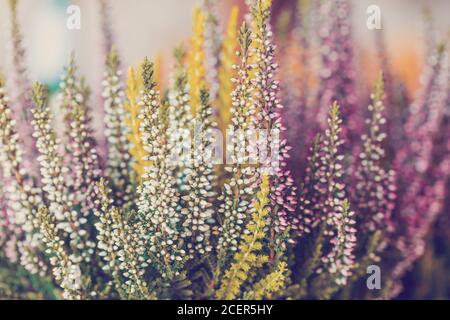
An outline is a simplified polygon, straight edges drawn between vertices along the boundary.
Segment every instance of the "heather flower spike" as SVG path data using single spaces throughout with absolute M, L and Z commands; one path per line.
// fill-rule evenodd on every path
M 3 80 L 0 79 L 0 127 L 2 128 L 0 132 L 0 153 L 2 177 L 2 181 L 7 182 L 2 191 L 4 210 L 5 232 L 11 233 L 13 238 L 18 241 L 18 251 L 20 263 L 32 274 L 38 274 L 42 276 L 46 274 L 47 267 L 40 252 L 42 249 L 39 231 L 39 226 L 37 214 L 38 207 L 42 205 L 42 199 L 39 190 L 27 174 L 22 161 L 23 154 L 17 132 L 16 123 L 12 118 L 12 113 L 8 103 Z
M 23 146 L 24 158 L 23 158 L 25 167 L 31 176 L 39 177 L 39 167 L 34 159 L 38 153 L 36 147 L 36 141 L 32 136 L 33 128 L 31 124 L 32 117 L 31 112 L 32 105 L 31 94 L 31 87 L 27 72 L 26 59 L 26 51 L 23 42 L 23 38 L 18 19 L 18 0 L 8 0 L 11 14 L 11 59 L 12 57 L 11 65 L 12 73 L 10 87 L 12 94 L 12 104 L 13 116 L 17 123 L 20 140 Z
M 212 153 L 212 149 L 214 142 L 213 130 L 212 110 L 209 93 L 205 88 L 200 91 L 201 105 L 196 118 L 195 125 L 194 147 L 191 156 L 190 164 L 187 168 L 186 172 L 187 176 L 186 181 L 186 195 L 182 197 L 186 206 L 183 210 L 185 215 L 183 226 L 187 231 L 184 237 L 186 238 L 187 252 L 193 257 L 197 254 L 204 256 L 212 251 L 211 236 L 211 226 L 214 222 L 213 215 L 214 214 L 213 205 L 215 180 Z
M 207 86 L 206 80 L 207 74 L 205 63 L 206 54 L 205 51 L 205 15 L 203 11 L 200 7 L 195 7 L 193 12 L 194 28 L 191 43 L 192 47 L 189 52 L 188 61 L 188 76 L 192 114 L 195 115 L 200 105 L 200 89 Z
M 122 75 L 119 69 L 119 61 L 115 49 L 112 49 L 106 60 L 106 67 L 107 69 L 103 83 L 103 91 L 105 118 L 105 133 L 108 138 L 107 144 L 108 150 L 105 173 L 111 178 L 112 188 L 115 195 L 114 198 L 118 206 L 122 206 L 131 199 L 133 191 L 130 182 L 132 171 L 130 163 L 130 155 L 128 151 L 130 147 L 127 135 L 129 132 L 128 128 L 125 124 L 125 95 L 121 78 Z
M 219 230 L 220 234 L 218 242 L 219 261 L 219 265 L 225 263 L 230 252 L 236 251 L 239 245 L 238 241 L 243 230 L 243 226 L 248 220 L 253 213 L 252 198 L 257 182 L 256 168 L 250 166 L 246 166 L 250 161 L 250 150 L 246 145 L 245 132 L 250 131 L 249 125 L 254 106 L 252 97 L 254 88 L 251 82 L 251 74 L 253 67 L 250 61 L 251 32 L 245 22 L 244 22 L 240 30 L 239 38 L 240 48 L 238 55 L 241 64 L 235 67 L 237 71 L 237 78 L 233 80 L 235 88 L 232 94 L 232 116 L 231 123 L 228 128 L 227 145 L 227 154 L 230 155 L 232 165 L 226 166 L 228 174 L 227 181 L 225 181 L 221 197 L 218 199 L 222 202 L 218 211 L 219 214 L 218 219 L 221 226 Z
M 252 219 L 247 225 L 239 246 L 239 250 L 234 254 L 233 261 L 224 275 L 221 284 L 216 296 L 219 299 L 224 299 L 229 300 L 237 298 L 242 285 L 257 268 L 261 268 L 264 264 L 268 262 L 268 256 L 261 253 L 263 249 L 263 238 L 267 235 L 265 231 L 269 212 L 267 207 L 269 203 L 268 197 L 269 187 L 269 180 L 267 176 L 263 176 L 262 181 L 261 188 L 257 195 L 257 200 L 254 204 L 255 210 L 252 215 Z
M 174 169 L 174 175 L 176 175 L 177 184 L 177 188 L 182 194 L 185 190 L 189 167 L 191 163 L 191 158 L 192 140 L 191 142 L 193 116 L 191 112 L 191 103 L 189 89 L 187 70 L 184 64 L 186 53 L 184 47 L 181 46 L 176 48 L 174 54 L 176 62 L 174 67 L 173 76 L 173 83 L 168 95 L 168 101 L 169 105 L 167 114 L 168 118 L 168 126 L 167 130 L 168 142 L 168 149 L 171 150 L 170 160 L 175 164 Z
M 166 125 L 159 120 L 162 110 L 160 95 L 156 88 L 156 84 L 153 79 L 154 75 L 154 65 L 146 59 L 142 66 L 142 73 L 144 84 L 140 102 L 142 106 L 142 116 L 141 132 L 144 149 L 148 155 L 147 159 L 150 163 L 142 177 L 143 184 L 138 189 L 139 199 L 137 203 L 139 216 L 143 223 L 148 237 L 148 253 L 150 257 L 150 261 L 156 265 L 163 278 L 170 279 L 177 276 L 187 257 L 187 253 L 183 247 L 183 240 L 180 233 L 182 218 L 181 214 L 177 209 L 177 194 L 175 177 L 171 175 L 171 164 L 168 156 L 171 150 L 168 150 Z
M 64 247 L 64 242 L 58 235 L 58 227 L 56 226 L 55 217 L 51 215 L 48 208 L 44 208 L 40 209 L 38 214 L 43 241 L 46 245 L 47 248 L 46 253 L 50 255 L 50 261 L 55 279 L 64 291 L 63 292 L 63 298 L 71 300 L 80 300 L 86 297 L 81 286 L 79 277 L 81 273 L 78 264 L 72 260 L 69 254 Z
M 94 183 L 99 180 L 101 174 L 100 163 L 96 147 L 96 143 L 91 126 L 91 120 L 90 109 L 88 105 L 89 90 L 82 81 L 77 78 L 77 68 L 75 64 L 75 59 L 72 52 L 68 65 L 65 69 L 66 72 L 62 79 L 60 86 L 62 91 L 60 95 L 61 107 L 64 113 L 64 118 L 66 130 L 65 134 L 67 143 L 66 158 L 67 166 L 71 168 L 70 175 L 71 186 L 74 190 L 74 199 L 82 205 L 81 211 L 83 215 L 87 216 L 91 205 L 89 197 L 92 191 L 91 189 Z
M 347 279 L 351 276 L 355 263 L 354 251 L 356 244 L 356 230 L 354 226 L 355 222 L 354 215 L 355 213 L 350 210 L 350 203 L 345 199 L 340 206 L 335 206 L 335 211 L 331 220 L 328 224 L 332 223 L 335 228 L 334 235 L 330 242 L 332 246 L 331 250 L 322 259 L 325 268 L 327 268 L 327 273 L 322 277 L 327 278 L 331 278 L 337 286 L 343 286 L 347 284 Z
M 411 108 L 409 116 L 405 124 L 405 135 L 408 139 L 397 153 L 393 163 L 398 175 L 398 199 L 394 213 L 396 221 L 396 242 L 394 246 L 401 256 L 396 262 L 393 272 L 393 280 L 398 283 L 399 279 L 404 275 L 415 261 L 425 252 L 425 236 L 432 224 L 443 207 L 444 196 L 443 191 L 447 175 L 441 175 L 437 180 L 435 170 L 442 164 L 434 163 L 433 154 L 434 145 L 439 134 L 440 122 L 446 113 L 449 75 L 448 52 L 445 44 L 439 44 L 428 59 L 425 71 L 424 84 Z M 399 289 L 398 285 L 391 295 L 397 294 Z M 429 184 L 430 179 L 434 185 Z
M 233 67 L 237 62 L 236 51 L 238 48 L 238 30 L 239 32 L 238 24 L 239 8 L 235 5 L 231 11 L 228 23 L 226 36 L 223 41 L 220 59 L 220 66 L 218 76 L 219 83 L 218 102 L 218 124 L 220 129 L 225 132 L 225 131 L 229 124 L 231 119 L 231 97 L 229 93 L 232 91 L 233 86 L 232 79 L 235 75 L 235 70 Z
M 280 111 L 283 107 L 279 99 L 279 83 L 276 79 L 276 72 L 279 66 L 275 61 L 275 46 L 272 40 L 272 32 L 269 24 L 270 16 L 270 1 L 258 0 L 253 8 L 252 17 L 256 29 L 254 37 L 256 43 L 255 52 L 256 77 L 253 81 L 257 89 L 254 94 L 257 112 L 253 116 L 257 126 L 268 131 L 268 145 L 271 149 L 269 159 L 262 159 L 263 170 L 271 172 L 272 176 L 271 181 L 271 215 L 272 223 L 271 240 L 276 244 L 283 233 L 290 228 L 290 220 L 296 208 L 297 202 L 296 189 L 290 171 L 286 169 L 290 148 L 283 136 L 285 129 L 282 123 Z
M 439 25 L 429 13 L 424 40 L 425 57 L 421 87 L 414 93 L 417 60 L 414 48 L 396 50 L 396 58 L 391 57 L 380 30 L 374 30 L 376 52 L 361 51 L 351 21 L 352 1 L 288 1 L 284 4 L 267 0 L 246 0 L 247 9 L 241 24 L 238 6 L 231 7 L 214 0 L 202 0 L 193 13 L 193 36 L 175 49 L 172 60 L 159 53 L 155 64 L 146 59 L 138 66 L 128 68 L 127 81 L 123 77 L 112 31 L 115 26 L 110 13 L 115 3 L 104 0 L 97 0 L 103 40 L 102 99 L 91 99 L 91 89 L 79 72 L 73 52 L 63 70 L 59 86 L 50 91 L 43 83 L 29 84 L 17 0 L 8 0 L 11 16 L 11 73 L 0 79 L 0 299 L 196 300 L 207 299 L 243 300 L 302 299 L 384 299 L 397 298 L 444 297 L 450 285 L 446 280 L 448 267 L 450 186 L 450 77 L 447 45 L 435 41 Z M 383 69 L 370 90 L 374 67 Z M 61 113 L 61 123 L 55 124 L 53 110 Z M 103 113 L 101 126 L 97 122 L 97 112 Z M 87 78 L 95 81 L 93 66 Z M 230 8 L 224 15 L 219 8 Z
M 362 136 L 363 149 L 359 156 L 358 163 L 355 173 L 355 183 L 356 191 L 354 195 L 354 202 L 358 211 L 360 227 L 363 231 L 368 232 L 382 231 L 385 236 L 387 232 L 391 232 L 393 227 L 391 218 L 395 197 L 395 174 L 394 172 L 384 168 L 384 164 L 386 156 L 383 143 L 386 137 L 386 134 L 383 129 L 386 123 L 384 115 L 384 86 L 383 75 L 380 75 L 376 82 L 374 90 L 371 97 L 372 101 L 368 109 L 370 113 L 370 117 L 367 121 L 368 128 L 367 133 Z

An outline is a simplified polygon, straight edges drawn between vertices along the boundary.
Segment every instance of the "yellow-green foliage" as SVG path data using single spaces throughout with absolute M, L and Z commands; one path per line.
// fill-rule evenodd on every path
M 194 25 L 194 33 L 191 42 L 192 47 L 191 48 L 188 59 L 188 79 L 190 87 L 191 109 L 194 116 L 200 105 L 200 88 L 204 88 L 207 87 L 206 78 L 206 70 L 204 62 L 205 62 L 206 56 L 204 48 L 205 40 L 204 33 L 205 17 L 203 12 L 199 7 L 195 7 L 193 15 Z
M 164 74 L 163 70 L 164 62 L 163 55 L 161 52 L 156 55 L 155 60 L 154 66 L 155 72 L 155 82 L 156 80 L 158 90 L 162 91 L 164 80 Z
M 283 289 L 284 289 L 287 278 L 287 262 L 280 262 L 277 267 L 276 270 L 266 276 L 256 283 L 250 291 L 244 295 L 245 299 L 251 300 L 255 300 L 270 299 L 275 294 L 279 293 Z
M 238 250 L 229 269 L 226 271 L 219 290 L 217 292 L 216 297 L 219 299 L 231 300 L 236 298 L 240 292 L 241 287 L 248 278 L 251 270 L 262 267 L 268 260 L 268 256 L 261 253 L 263 248 L 262 240 L 266 235 L 264 229 L 266 226 L 266 220 L 268 216 L 268 211 L 267 207 L 269 203 L 268 195 L 269 193 L 269 176 L 264 176 L 262 180 L 261 189 L 257 195 L 257 199 L 255 203 L 255 211 L 252 216 L 252 220 L 247 224 L 246 231 L 242 237 L 240 245 Z
M 130 67 L 128 71 L 127 88 L 126 92 L 127 96 L 127 100 L 125 103 L 125 108 L 128 113 L 125 119 L 125 123 L 130 129 L 130 133 L 128 133 L 127 137 L 131 144 L 130 153 L 133 157 L 133 169 L 139 182 L 144 172 L 144 168 L 148 165 L 148 161 L 145 160 L 146 153 L 143 147 L 140 130 L 141 119 L 139 118 L 140 108 L 138 101 L 139 93 L 143 85 L 143 81 L 141 76 L 139 76 L 140 72 L 136 72 L 134 68 Z
M 235 5 L 231 11 L 228 23 L 227 32 L 222 46 L 219 73 L 219 93 L 218 102 L 219 114 L 218 123 L 221 130 L 225 131 L 231 119 L 231 107 L 232 103 L 230 94 L 233 90 L 232 78 L 234 78 L 235 74 L 233 67 L 237 62 L 236 51 L 238 47 L 238 28 L 239 8 Z

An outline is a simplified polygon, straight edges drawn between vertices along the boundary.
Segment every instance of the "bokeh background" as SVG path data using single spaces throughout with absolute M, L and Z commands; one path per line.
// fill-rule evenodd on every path
M 102 63 L 101 48 L 101 32 L 98 1 L 88 0 L 21 0 L 19 6 L 20 21 L 23 27 L 29 65 L 30 77 L 34 80 L 43 81 L 50 85 L 57 82 L 70 49 L 75 51 L 81 70 L 95 91 L 101 78 Z M 370 57 L 374 49 L 374 32 L 366 28 L 366 10 L 369 5 L 377 5 L 381 8 L 382 22 L 388 50 L 392 60 L 394 69 L 407 82 L 409 90 L 414 90 L 418 84 L 423 44 L 424 25 L 423 12 L 426 5 L 431 12 L 438 37 L 446 37 L 449 31 L 448 12 L 450 12 L 450 0 L 358 0 L 354 2 L 354 35 L 359 45 L 356 49 L 360 61 L 367 70 L 371 71 Z M 158 56 L 169 57 L 173 47 L 190 36 L 192 21 L 192 8 L 197 0 L 109 0 L 111 7 L 111 16 L 116 44 L 125 65 L 136 64 L 145 56 L 152 58 Z M 7 69 L 8 18 L 7 0 L 0 0 L 0 44 L 0 68 Z M 68 30 L 66 26 L 67 7 L 72 4 L 80 5 L 81 11 L 81 30 Z M 244 0 L 219 0 L 222 23 L 226 22 L 231 6 L 235 4 L 243 5 Z M 297 0 L 274 0 L 274 6 L 276 13 L 291 9 Z

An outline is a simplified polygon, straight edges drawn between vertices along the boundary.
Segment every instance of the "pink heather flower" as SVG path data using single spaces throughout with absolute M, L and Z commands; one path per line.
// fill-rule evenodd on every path
M 386 236 L 386 232 L 391 232 L 393 227 L 391 219 L 391 215 L 394 205 L 396 185 L 395 184 L 395 172 L 386 170 L 384 165 L 386 156 L 383 143 L 386 138 L 386 135 L 383 129 L 386 123 L 384 115 L 384 106 L 383 102 L 384 94 L 384 87 L 383 76 L 380 76 L 376 83 L 374 91 L 371 96 L 371 103 L 369 106 L 370 117 L 367 121 L 367 127 L 366 134 L 362 135 L 362 150 L 357 160 L 354 177 L 354 183 L 355 191 L 353 195 L 353 202 L 357 211 L 361 230 L 365 233 L 379 231 L 383 230 L 383 236 Z
M 33 128 L 31 124 L 32 117 L 31 112 L 32 104 L 31 93 L 31 86 L 27 75 L 26 56 L 26 52 L 23 43 L 23 37 L 19 25 L 17 7 L 17 1 L 8 1 L 10 6 L 11 18 L 11 40 L 12 44 L 11 59 L 11 71 L 9 87 L 12 98 L 11 105 L 13 111 L 13 116 L 17 124 L 17 132 L 19 133 L 21 144 L 23 145 L 24 157 L 23 159 L 25 168 L 30 175 L 35 177 L 39 177 L 39 168 L 38 164 L 35 160 L 38 154 L 36 147 L 36 139 L 32 136 Z
M 275 46 L 273 43 L 273 36 L 270 25 L 270 8 L 264 8 L 263 1 L 256 1 L 252 13 L 253 22 L 256 29 L 254 34 L 255 42 L 256 77 L 253 82 L 257 89 L 255 95 L 255 100 L 257 112 L 253 115 L 257 127 L 268 130 L 268 145 L 272 151 L 267 163 L 263 164 L 263 170 L 274 170 L 270 183 L 272 192 L 270 192 L 269 196 L 271 200 L 271 212 L 276 213 L 273 218 L 276 233 L 280 234 L 290 227 L 290 220 L 295 211 L 297 203 L 296 194 L 296 188 L 290 172 L 286 169 L 290 148 L 287 144 L 286 140 L 282 138 L 285 132 L 285 128 L 282 123 L 281 113 L 282 107 L 279 97 L 279 81 L 277 81 L 275 75 L 278 69 L 278 65 L 275 61 Z M 270 161 L 276 158 L 279 164 L 274 169 Z M 276 152 L 279 154 L 272 154 Z
M 68 175 L 69 168 L 65 166 L 62 155 L 58 152 L 60 143 L 54 130 L 51 125 L 51 113 L 48 104 L 48 93 L 47 88 L 43 85 L 38 83 L 33 86 L 33 98 L 35 107 L 32 111 L 34 119 L 32 123 L 35 129 L 34 135 L 37 140 L 37 145 L 40 155 L 37 159 L 40 165 L 41 170 L 43 190 L 45 194 L 46 203 L 55 222 L 55 228 L 61 232 L 61 236 L 68 242 L 73 250 L 73 256 L 75 260 L 89 262 L 95 245 L 90 239 L 88 220 L 77 208 L 80 204 L 73 196 L 73 190 L 68 182 L 64 177 Z

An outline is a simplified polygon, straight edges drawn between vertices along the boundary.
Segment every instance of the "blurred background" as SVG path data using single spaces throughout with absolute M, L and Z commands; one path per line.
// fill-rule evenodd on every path
M 101 78 L 103 57 L 99 54 L 102 44 L 99 2 L 90 0 L 22 0 L 19 4 L 19 16 L 25 39 L 31 79 L 43 81 L 50 85 L 55 84 L 66 61 L 69 50 L 75 51 L 81 70 L 95 90 Z M 359 0 L 354 2 L 354 24 L 355 36 L 358 44 L 357 55 L 366 68 L 370 69 L 370 57 L 374 44 L 374 31 L 368 30 L 366 26 L 367 15 L 366 10 L 369 5 L 378 5 L 381 10 L 383 28 L 394 68 L 407 82 L 410 89 L 414 90 L 418 81 L 417 74 L 421 67 L 421 61 L 424 26 L 423 11 L 427 4 L 433 16 L 433 22 L 441 37 L 447 36 L 449 31 L 448 14 L 450 7 L 450 0 Z M 107 0 L 111 7 L 111 17 L 115 43 L 125 66 L 138 63 L 145 55 L 153 58 L 157 56 L 170 57 L 172 48 L 182 41 L 188 39 L 191 33 L 192 17 L 192 9 L 197 0 Z M 8 0 L 0 0 L 0 19 L 2 28 L 0 34 L 0 67 L 5 70 L 7 62 L 9 21 L 8 12 Z M 73 3 L 81 8 L 81 30 L 69 30 L 66 26 L 68 15 L 65 10 Z M 226 23 L 231 6 L 237 4 L 243 7 L 245 0 L 221 0 L 219 5 L 222 25 Z M 274 8 L 277 13 L 293 8 L 297 0 L 274 0 Z

